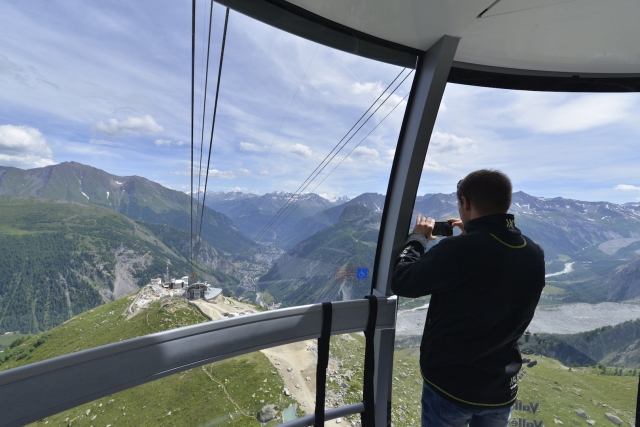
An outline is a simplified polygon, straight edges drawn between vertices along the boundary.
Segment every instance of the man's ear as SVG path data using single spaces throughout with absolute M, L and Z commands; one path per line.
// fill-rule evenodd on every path
M 461 205 L 464 211 L 470 211 L 471 209 L 471 205 L 469 201 L 465 196 L 461 196 Z

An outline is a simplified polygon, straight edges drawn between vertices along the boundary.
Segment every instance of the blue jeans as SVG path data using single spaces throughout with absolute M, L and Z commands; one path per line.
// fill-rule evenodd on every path
M 422 427 L 463 427 L 467 425 L 470 427 L 507 427 L 509 423 L 510 415 L 512 407 L 497 409 L 469 409 L 457 405 L 441 397 L 425 382 L 423 382 L 422 407 Z

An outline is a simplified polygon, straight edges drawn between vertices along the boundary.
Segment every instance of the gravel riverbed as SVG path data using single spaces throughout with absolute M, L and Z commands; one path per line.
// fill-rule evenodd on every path
M 548 307 L 538 307 L 529 328 L 530 332 L 572 334 L 595 329 L 609 325 L 615 325 L 626 321 L 640 318 L 640 305 L 628 303 L 618 303 L 604 302 L 606 303 L 593 304 L 579 303 Z M 427 311 L 427 305 L 418 309 L 401 311 L 398 313 L 396 335 L 422 335 Z

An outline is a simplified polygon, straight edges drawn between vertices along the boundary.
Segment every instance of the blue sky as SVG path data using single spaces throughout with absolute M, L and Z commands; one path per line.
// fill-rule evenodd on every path
M 190 170 L 191 1 L 40 1 L 4 2 L 0 16 L 0 164 L 25 169 L 74 160 L 120 175 L 140 175 L 181 191 L 188 191 Z M 231 11 L 210 169 L 209 190 L 263 193 L 279 190 L 295 191 L 402 69 L 329 49 L 269 27 Z M 499 168 L 511 176 L 515 188 L 537 196 L 627 202 L 640 201 L 639 152 L 636 148 L 640 127 L 640 97 L 636 94 L 564 94 L 519 92 L 448 85 L 429 149 L 419 193 L 453 192 L 456 182 L 468 172 L 483 167 Z M 308 188 L 326 196 L 355 196 L 364 192 L 385 192 L 393 154 L 411 80 L 411 75 Z M 201 131 L 205 44 L 203 37 L 208 18 L 208 4 L 199 0 L 196 79 L 196 162 L 198 157 Z M 225 8 L 215 5 L 205 136 L 207 145 Z M 377 125 L 369 137 L 362 139 Z

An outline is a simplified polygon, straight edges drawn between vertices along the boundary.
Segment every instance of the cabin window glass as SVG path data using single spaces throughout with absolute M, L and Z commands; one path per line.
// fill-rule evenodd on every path
M 231 12 L 228 27 L 210 164 L 207 159 L 225 8 L 214 5 L 206 115 L 202 124 L 208 2 L 197 2 L 193 202 L 190 206 L 191 178 L 191 10 L 184 2 L 112 4 L 38 2 L 37 6 L 16 3 L 3 9 L 0 65 L 0 147 L 24 144 L 12 155 L 0 150 L 0 331 L 0 371 L 120 341 L 205 322 L 249 315 L 262 311 L 332 300 L 359 299 L 370 292 L 373 264 L 387 185 L 413 72 L 318 45 Z M 266 351 L 177 374 L 49 418 L 51 424 L 110 420 L 112 425 L 147 414 L 166 424 L 201 409 L 209 421 L 245 425 L 253 423 L 262 404 L 275 403 L 281 410 L 296 401 L 298 390 L 283 393 L 284 366 L 269 362 Z M 333 337 L 329 386 L 333 406 L 361 400 L 362 336 Z M 290 351 L 314 355 L 313 344 L 302 342 Z M 261 378 L 240 375 L 237 367 L 246 365 Z M 245 394 L 234 405 L 236 387 Z M 312 411 L 299 401 L 298 413 Z M 205 155 L 200 165 L 200 141 Z M 208 164 L 208 185 L 203 193 Z
M 306 340 L 243 355 L 180 372 L 161 379 L 113 394 L 45 418 L 33 425 L 91 425 L 102 424 L 146 425 L 151 422 L 158 425 L 273 426 L 314 413 L 316 389 L 317 340 Z M 334 408 L 362 401 L 364 346 L 364 338 L 359 334 L 332 335 L 326 387 L 326 409 Z M 359 422 L 360 414 L 354 414 L 340 419 L 342 423 L 350 424 Z
M 524 364 L 519 374 L 519 391 L 510 426 L 634 424 L 640 358 L 636 357 L 640 319 L 635 273 L 640 251 L 640 190 L 637 168 L 637 125 L 628 118 L 637 114 L 640 97 L 635 94 L 576 94 L 523 92 L 468 87 L 449 84 L 446 89 L 428 151 L 412 215 L 412 229 L 418 212 L 439 221 L 457 217 L 456 184 L 471 171 L 488 168 L 501 170 L 511 178 L 514 192 L 509 212 L 515 214 L 515 226 L 545 249 L 546 283 L 532 322 L 518 341 Z M 418 299 L 400 298 L 394 367 L 393 425 L 414 425 L 419 418 L 421 383 L 418 368 L 419 347 L 429 303 L 429 295 Z

